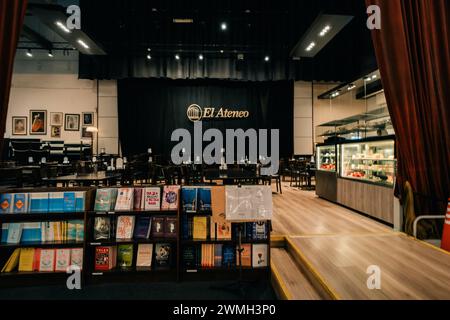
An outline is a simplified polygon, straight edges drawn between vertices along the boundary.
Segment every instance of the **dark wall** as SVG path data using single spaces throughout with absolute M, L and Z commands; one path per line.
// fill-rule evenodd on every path
M 187 108 L 192 104 L 197 104 L 203 107 L 228 108 L 234 110 L 250 111 L 250 115 L 248 119 L 209 120 L 203 122 L 203 131 L 212 128 L 217 128 L 224 133 L 226 129 L 280 129 L 280 157 L 293 156 L 293 82 L 289 81 L 271 82 L 244 82 L 193 80 L 162 80 L 128 79 L 118 81 L 119 134 L 124 155 L 130 155 L 146 152 L 148 148 L 152 148 L 154 153 L 163 155 L 167 160 L 175 143 L 171 143 L 171 135 L 174 130 L 180 128 L 188 129 L 193 134 L 193 123 L 187 117 Z

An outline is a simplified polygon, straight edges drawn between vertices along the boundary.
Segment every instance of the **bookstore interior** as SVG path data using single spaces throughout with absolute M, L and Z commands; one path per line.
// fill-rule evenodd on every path
M 450 92 L 450 3 L 444 0 L 424 0 L 419 3 L 401 0 L 227 1 L 121 1 L 53 0 L 0 1 L 0 41 L 0 299 L 284 300 L 450 300 Z

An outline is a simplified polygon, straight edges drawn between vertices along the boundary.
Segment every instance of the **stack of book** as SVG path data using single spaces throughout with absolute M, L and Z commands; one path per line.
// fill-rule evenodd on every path
M 11 214 L 34 213 L 47 213 L 84 212 L 86 204 L 86 192 L 81 191 L 79 192 L 53 192 L 45 193 L 47 192 L 33 193 L 4 193 L 0 194 L 0 214 Z
M 10 273 L 15 271 L 22 272 L 66 272 L 68 267 L 76 266 L 82 269 L 83 263 L 83 248 L 63 249 L 52 249 L 30 248 L 19 248 L 15 250 L 1 270 L 2 273 Z
M 162 210 L 173 211 L 178 210 L 179 186 L 164 186 L 161 191 L 161 187 L 131 188 L 111 188 L 97 189 L 94 208 L 94 211 L 100 212 L 119 211 L 127 212 L 138 211 L 158 211 Z

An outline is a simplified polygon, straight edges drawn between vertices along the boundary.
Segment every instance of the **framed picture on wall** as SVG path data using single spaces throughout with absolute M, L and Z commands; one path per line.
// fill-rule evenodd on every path
M 27 135 L 27 118 L 26 116 L 24 117 L 12 117 L 12 135 Z
M 92 112 L 84 112 L 86 113 L 82 113 L 82 120 L 83 118 L 82 125 L 85 126 L 93 126 L 94 124 L 94 113 Z
M 30 134 L 33 135 L 46 135 L 47 133 L 47 111 L 45 110 L 30 110 Z
M 80 114 L 65 114 L 65 123 L 64 130 L 67 131 L 79 131 L 80 129 Z
M 89 139 L 93 138 L 93 132 L 88 132 L 87 129 L 89 127 L 82 127 L 81 132 L 82 132 L 81 137 L 84 138 L 89 138 Z
M 63 113 L 50 113 L 50 125 L 53 126 L 62 126 L 63 124 Z
M 54 138 L 61 138 L 61 126 L 51 126 L 51 137 Z

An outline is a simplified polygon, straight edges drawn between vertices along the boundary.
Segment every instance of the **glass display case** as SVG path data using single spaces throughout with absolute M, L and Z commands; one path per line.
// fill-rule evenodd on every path
M 338 155 L 336 154 L 337 150 L 336 145 L 325 145 L 321 146 L 317 146 L 317 170 L 333 172 L 336 172 L 336 170 Z
M 387 186 L 393 186 L 396 173 L 395 146 L 394 139 L 388 140 L 352 143 L 344 144 L 341 145 L 341 164 L 340 173 L 341 177 L 346 178 L 365 181 Z

